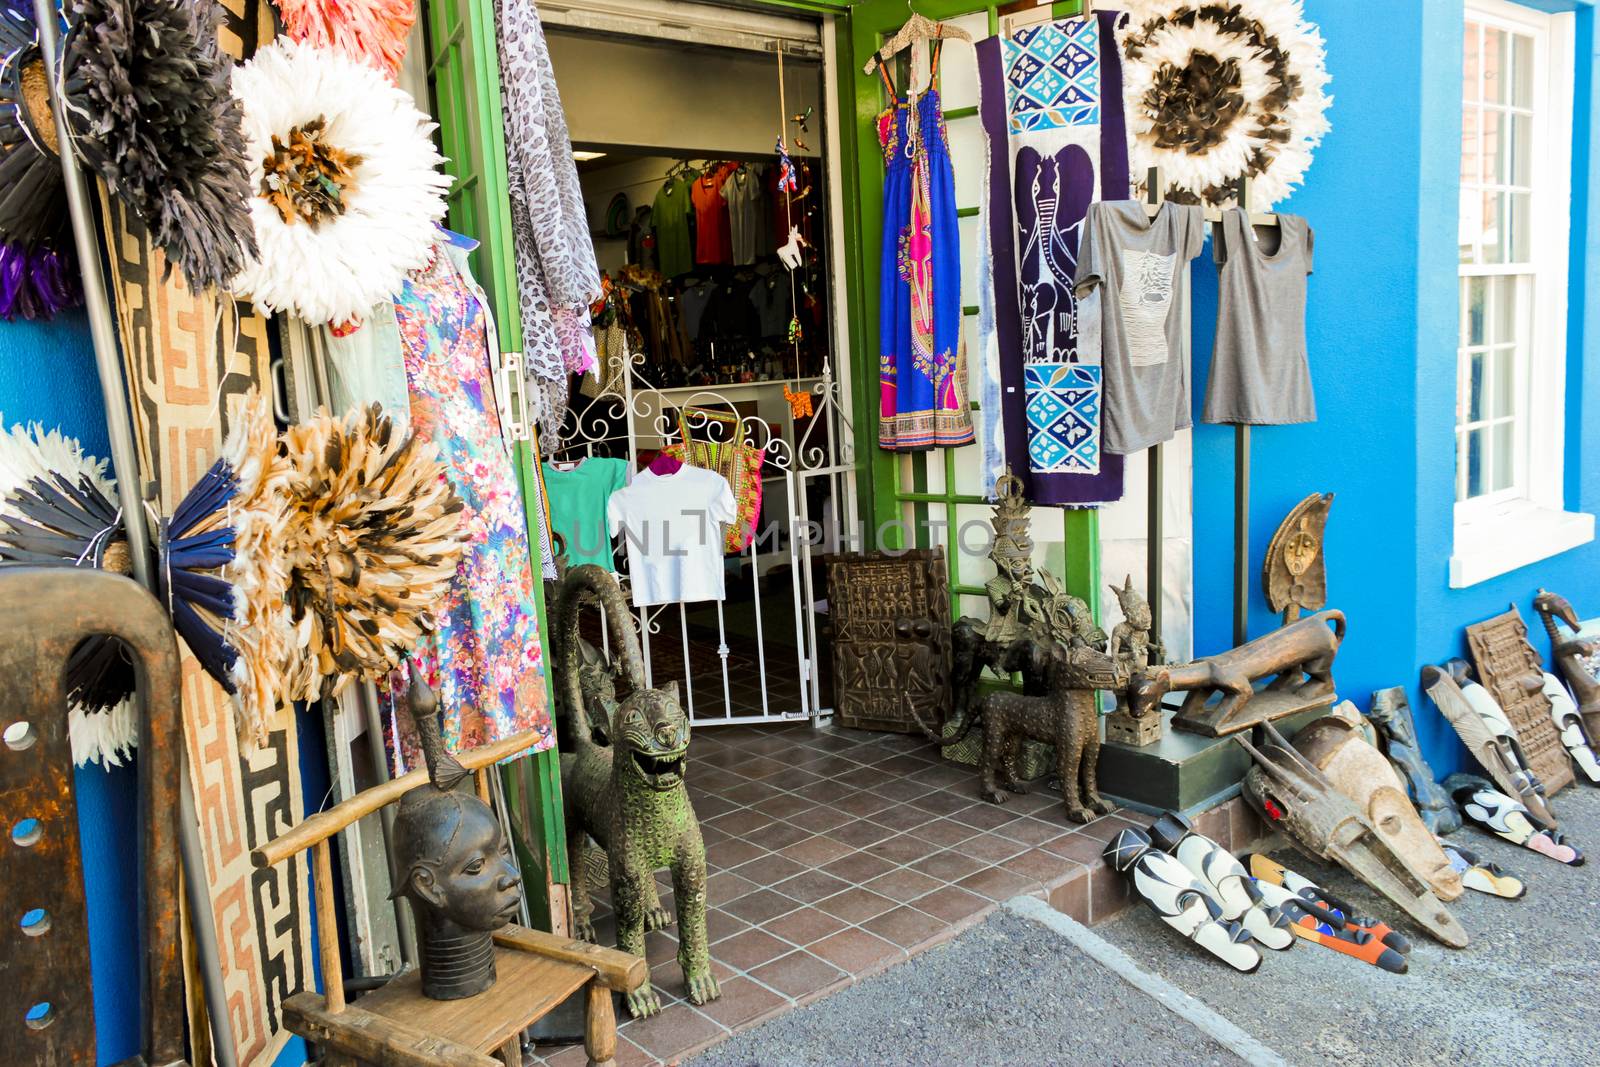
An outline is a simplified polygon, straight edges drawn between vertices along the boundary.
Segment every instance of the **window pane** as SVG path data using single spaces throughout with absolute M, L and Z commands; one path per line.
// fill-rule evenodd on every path
M 1481 159 L 1479 147 L 1480 110 L 1468 105 L 1463 111 L 1461 178 L 1462 183 L 1475 184 L 1481 182 Z
M 1502 157 L 1504 153 L 1504 133 L 1508 118 L 1504 112 L 1491 109 L 1484 109 L 1479 120 L 1482 128 L 1482 150 L 1484 168 L 1482 182 L 1491 184 L 1500 182 L 1503 169 Z
M 1533 38 L 1519 34 L 1512 37 L 1512 67 L 1510 80 L 1511 90 L 1511 102 L 1517 107 L 1531 107 L 1533 103 Z
M 1456 500 L 1459 501 L 1467 498 L 1464 476 L 1466 460 L 1466 434 L 1459 429 L 1456 433 Z
M 1501 264 L 1506 262 L 1506 228 L 1503 215 L 1505 210 L 1504 195 L 1494 191 L 1485 191 L 1480 194 L 1483 215 L 1480 262 L 1487 264 Z
M 1488 429 L 1477 429 L 1469 432 L 1467 436 L 1466 479 L 1466 494 L 1468 498 L 1482 495 L 1486 490 L 1486 471 L 1484 464 Z
M 1503 246 L 1507 258 L 1505 262 L 1528 263 L 1532 260 L 1531 241 L 1531 210 L 1532 194 L 1525 192 L 1502 194 L 1501 202 L 1502 218 L 1506 235 Z
M 1480 27 L 1476 24 L 1469 23 L 1465 26 L 1463 58 L 1463 100 L 1471 102 L 1479 99 L 1478 77 L 1479 73 Z
M 1478 243 L 1482 230 L 1482 199 L 1475 190 L 1464 185 L 1459 192 L 1459 213 L 1458 234 L 1459 258 L 1461 263 L 1475 263 L 1478 258 Z
M 1486 342 L 1486 291 L 1488 279 L 1481 276 L 1468 278 L 1466 303 L 1467 315 L 1467 331 L 1463 342 L 1468 346 L 1479 346 Z
M 1493 294 L 1493 326 L 1491 342 L 1499 344 L 1517 342 L 1519 327 L 1517 301 L 1518 288 L 1521 280 L 1519 276 L 1504 276 L 1491 279 Z
M 1487 417 L 1486 410 L 1485 387 L 1486 383 L 1485 364 L 1488 358 L 1487 353 L 1475 352 L 1469 355 L 1467 383 L 1468 402 L 1467 421 L 1472 422 L 1482 421 Z
M 1503 139 L 1500 161 L 1499 181 L 1505 184 L 1528 188 L 1532 182 L 1532 117 L 1523 115 L 1512 115 L 1503 120 L 1509 122 L 1509 135 Z
M 1507 421 L 1493 427 L 1492 477 L 1489 491 L 1498 491 L 1511 488 L 1514 481 L 1513 470 L 1515 458 L 1514 441 L 1515 422 Z
M 1491 418 L 1506 417 L 1513 414 L 1513 402 L 1515 398 L 1514 379 L 1515 351 L 1510 349 L 1502 349 L 1494 352 L 1489 356 L 1493 372 L 1490 407 L 1487 417 Z
M 1483 83 L 1484 99 L 1488 102 L 1509 102 L 1506 98 L 1506 73 L 1509 63 L 1509 51 L 1508 34 L 1497 28 L 1485 27 L 1483 31 L 1484 37 L 1484 72 Z

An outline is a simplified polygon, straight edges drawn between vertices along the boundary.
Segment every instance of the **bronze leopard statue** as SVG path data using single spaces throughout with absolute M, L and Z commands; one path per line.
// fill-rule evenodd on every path
M 555 661 L 561 683 L 561 705 L 571 724 L 572 750 L 560 759 L 568 838 L 573 918 L 578 937 L 595 940 L 585 875 L 589 838 L 606 851 L 618 949 L 644 957 L 646 932 L 673 921 L 660 902 L 654 872 L 664 866 L 671 870 L 679 931 L 679 961 L 691 1003 L 702 1004 L 721 995 L 710 967 L 706 925 L 706 863 L 702 835 L 686 789 L 684 767 L 691 727 L 678 699 L 676 684 L 662 689 L 646 688 L 641 650 L 629 607 L 612 575 L 596 565 L 582 565 L 567 572 L 560 586 L 555 627 Z M 594 671 L 597 653 L 580 638 L 579 624 L 584 604 L 597 601 L 604 609 L 617 666 L 610 685 Z M 658 1013 L 660 1001 L 648 980 L 627 998 L 630 1014 L 636 1017 Z

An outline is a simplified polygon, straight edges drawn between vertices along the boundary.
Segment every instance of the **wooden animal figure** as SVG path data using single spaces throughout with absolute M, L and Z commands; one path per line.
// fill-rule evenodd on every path
M 1100 651 L 1052 643 L 1035 651 L 1035 658 L 1046 662 L 1047 692 L 1040 697 L 1001 690 L 984 696 L 977 707 L 983 731 L 983 752 L 980 795 L 991 803 L 1005 802 L 1000 773 L 1004 769 L 1003 789 L 1019 795 L 1027 791 L 1018 774 L 1017 762 L 1024 739 L 1054 746 L 1068 819 L 1085 824 L 1115 808 L 1097 793 L 1097 768 L 1100 746 L 1095 689 L 1115 687 L 1115 665 Z

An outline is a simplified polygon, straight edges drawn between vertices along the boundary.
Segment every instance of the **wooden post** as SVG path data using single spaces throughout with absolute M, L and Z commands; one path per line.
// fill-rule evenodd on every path
M 615 1055 L 617 1044 L 615 1018 L 611 990 L 601 979 L 597 978 L 587 983 L 585 1005 L 586 1011 L 584 1044 L 588 1059 L 589 1067 L 615 1067 Z
M 1251 426 L 1243 424 L 1235 425 L 1235 460 L 1234 513 L 1235 533 L 1234 556 L 1234 619 L 1233 634 L 1235 648 L 1248 640 L 1249 570 L 1249 535 Z
M 1162 444 L 1157 443 L 1147 450 L 1147 578 L 1146 599 L 1151 611 L 1151 636 L 1158 641 L 1161 637 L 1164 552 L 1164 461 Z
M 478 797 L 484 804 L 493 808 L 490 784 L 488 776 L 490 772 L 490 768 L 480 768 L 475 774 L 475 784 Z
M 319 954 L 325 991 L 326 1010 L 331 1014 L 337 1014 L 345 1009 L 342 971 L 339 952 L 337 917 L 334 904 L 333 879 L 328 842 L 325 838 L 317 841 L 314 847 L 315 863 L 313 877 L 317 921 Z

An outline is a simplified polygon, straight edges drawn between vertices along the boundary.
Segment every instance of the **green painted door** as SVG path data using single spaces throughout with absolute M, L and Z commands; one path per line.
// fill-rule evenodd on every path
M 488 295 L 502 351 L 521 352 L 522 337 L 509 206 L 502 109 L 493 9 L 488 0 L 426 0 L 424 7 L 429 48 L 428 79 L 446 169 L 455 180 L 448 197 L 448 226 L 481 242 L 473 257 L 473 271 Z M 501 770 L 534 922 L 549 929 L 549 886 L 568 882 L 557 752 L 553 750 L 515 761 Z M 526 506 L 530 541 L 536 553 L 538 521 L 530 488 L 538 473 L 537 441 L 520 441 L 514 447 L 516 466 Z M 545 651 L 546 698 L 553 710 L 552 664 L 549 659 L 550 635 L 540 578 L 535 572 L 534 584 Z

